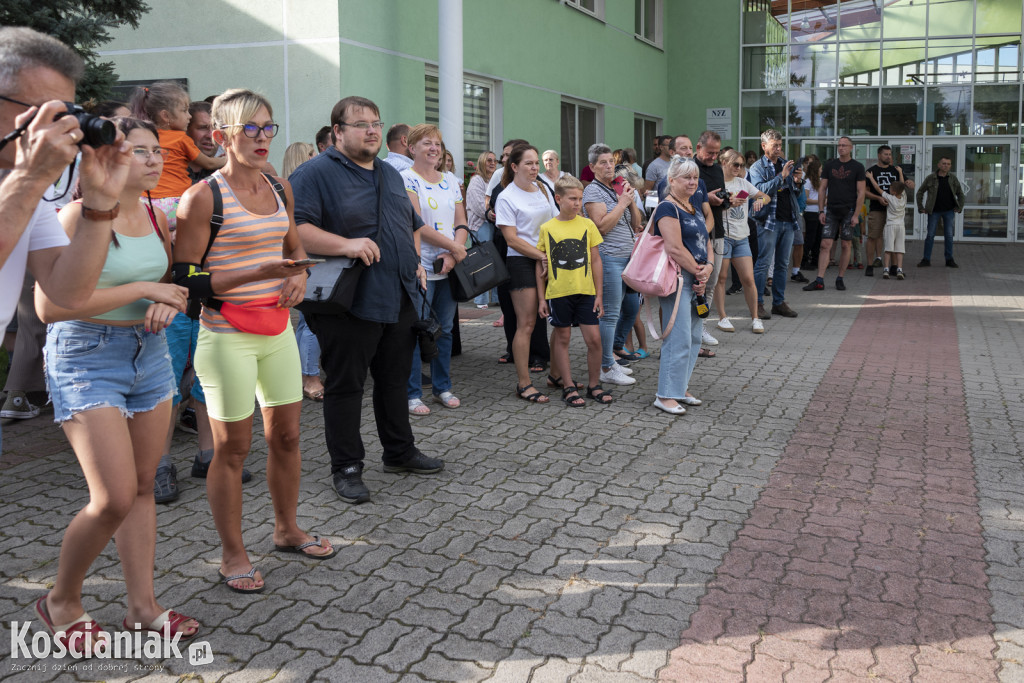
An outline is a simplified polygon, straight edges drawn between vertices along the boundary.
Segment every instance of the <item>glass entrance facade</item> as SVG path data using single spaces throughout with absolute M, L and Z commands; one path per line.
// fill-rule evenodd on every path
M 796 159 L 811 140 L 824 142 L 844 134 L 863 144 L 897 137 L 920 150 L 946 148 L 960 157 L 961 170 L 988 187 L 984 202 L 977 202 L 969 221 L 956 232 L 963 239 L 1014 240 L 1024 227 L 1018 224 L 1015 202 L 1024 195 L 1018 168 L 1021 163 L 1022 40 L 1022 0 L 742 0 L 741 92 L 740 121 L 741 149 L 760 151 L 758 136 L 764 128 L 775 128 L 785 136 L 788 156 Z M 920 168 L 926 175 L 934 166 Z M 874 154 L 860 161 L 873 162 Z

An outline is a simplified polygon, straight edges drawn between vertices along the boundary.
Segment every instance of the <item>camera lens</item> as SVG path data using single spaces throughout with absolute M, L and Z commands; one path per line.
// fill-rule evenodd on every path
M 84 135 L 82 143 L 95 147 L 113 144 L 116 138 L 116 126 L 110 121 L 102 118 L 85 112 L 80 112 L 75 114 Z

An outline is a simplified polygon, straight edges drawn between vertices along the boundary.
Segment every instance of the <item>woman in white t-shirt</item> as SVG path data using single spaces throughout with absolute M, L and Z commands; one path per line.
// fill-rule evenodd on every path
M 422 231 L 420 254 L 421 263 L 427 274 L 426 298 L 443 332 L 437 342 L 439 356 L 431 361 L 431 382 L 434 399 L 447 408 L 458 408 L 461 402 L 451 391 L 450 365 L 452 346 L 452 329 L 457 306 L 447 281 L 447 275 L 457 261 L 452 252 L 465 243 L 468 237 L 467 216 L 457 178 L 452 173 L 436 170 L 443 153 L 441 132 L 435 125 L 421 124 L 410 129 L 407 140 L 413 159 L 413 165 L 401 173 L 411 202 L 427 226 Z M 408 384 L 408 408 L 411 415 L 422 416 L 432 412 L 422 401 L 420 353 L 418 343 L 413 351 L 412 367 Z M 418 311 L 423 301 L 414 301 Z M 434 268 L 439 260 L 441 268 Z
M 530 339 L 538 317 L 539 303 L 536 290 L 536 263 L 545 257 L 536 247 L 541 225 L 558 213 L 552 195 L 537 179 L 540 167 L 540 158 L 536 148 L 527 144 L 520 144 L 513 147 L 503 171 L 502 183 L 505 187 L 498 197 L 496 207 L 496 222 L 508 245 L 506 264 L 511 277 L 509 288 L 517 319 L 517 328 L 511 345 L 518 379 L 516 392 L 519 397 L 534 403 L 547 403 L 550 399 L 532 385 L 529 370 Z
M 757 294 L 754 282 L 752 256 L 749 244 L 748 209 L 750 200 L 754 198 L 754 210 L 771 201 L 769 197 L 744 178 L 744 157 L 736 150 L 728 150 L 721 155 L 721 163 L 727 192 L 735 199 L 739 193 L 744 192 L 748 195 L 732 206 L 723 211 L 724 249 L 722 256 L 722 272 L 728 272 L 730 265 L 734 266 L 740 279 L 745 299 L 752 318 L 752 332 L 763 333 L 763 322 L 757 317 Z M 725 277 L 719 279 L 715 286 L 714 301 L 719 316 L 718 329 L 727 332 L 734 332 L 735 328 L 727 316 L 725 309 Z

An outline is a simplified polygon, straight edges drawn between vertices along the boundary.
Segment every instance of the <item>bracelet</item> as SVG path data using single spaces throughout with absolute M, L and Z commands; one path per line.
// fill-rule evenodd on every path
M 96 221 L 107 221 L 115 219 L 119 215 L 120 203 L 119 200 L 112 209 L 106 210 L 100 210 L 89 208 L 82 204 L 82 217 L 87 220 Z

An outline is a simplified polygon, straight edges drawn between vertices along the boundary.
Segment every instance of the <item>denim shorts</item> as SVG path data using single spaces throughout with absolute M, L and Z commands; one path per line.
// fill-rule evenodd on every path
M 119 327 L 80 321 L 65 321 L 49 325 L 44 352 L 47 387 L 54 407 L 55 421 L 59 423 L 72 419 L 76 414 L 96 408 L 117 407 L 124 416 L 131 418 L 135 413 L 150 411 L 174 396 L 175 388 L 170 359 L 164 333 L 147 333 L 142 325 Z
M 840 238 L 845 241 L 850 241 L 854 239 L 855 232 L 851 223 L 854 213 L 854 209 L 850 209 L 847 213 L 834 213 L 830 211 L 826 214 L 826 221 L 823 227 L 821 238 L 824 239 L 833 240 Z
M 734 239 L 727 237 L 724 240 L 724 247 L 722 257 L 724 259 L 732 259 L 744 257 L 752 258 L 752 254 L 748 238 Z

